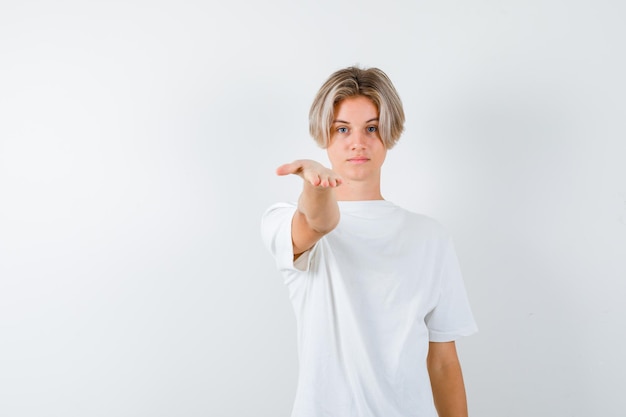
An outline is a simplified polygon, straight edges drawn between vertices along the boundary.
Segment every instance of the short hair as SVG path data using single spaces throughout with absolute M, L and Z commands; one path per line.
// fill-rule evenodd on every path
M 336 71 L 330 76 L 317 93 L 309 112 L 309 130 L 311 135 L 320 147 L 327 148 L 330 142 L 330 131 L 334 117 L 334 110 L 336 105 L 346 98 L 358 96 L 364 96 L 370 99 L 377 107 L 379 114 L 379 130 L 382 141 L 387 149 L 391 149 L 398 141 L 404 128 L 405 116 L 401 100 L 391 81 L 383 71 L 377 68 L 364 69 L 356 67 L 350 67 Z

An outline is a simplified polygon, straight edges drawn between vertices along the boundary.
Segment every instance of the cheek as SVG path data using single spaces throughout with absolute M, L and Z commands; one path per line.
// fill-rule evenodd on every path
M 374 144 L 373 142 L 372 148 L 376 154 L 378 154 L 382 156 L 383 158 L 386 154 L 387 150 L 382 140 L 378 139 Z
M 386 158 L 387 151 L 385 147 L 384 149 L 384 145 L 378 154 L 378 157 L 381 162 L 383 162 Z
M 343 144 L 340 140 L 335 140 L 331 141 L 329 146 L 326 149 L 329 156 L 334 155 L 338 156 L 340 154 L 345 151 L 344 150 L 345 146 Z
M 326 148 L 328 158 L 331 162 L 331 163 L 335 161 L 337 157 L 336 146 L 330 146 Z

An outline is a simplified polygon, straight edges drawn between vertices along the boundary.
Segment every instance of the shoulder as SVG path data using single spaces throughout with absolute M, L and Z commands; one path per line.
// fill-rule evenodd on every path
M 264 217 L 270 213 L 277 211 L 292 209 L 295 209 L 298 205 L 294 202 L 279 202 L 274 204 L 267 208 L 263 215 Z
M 422 214 L 416 213 L 400 207 L 398 209 L 403 215 L 406 226 L 412 230 L 416 230 L 420 232 L 420 234 L 439 239 L 444 240 L 450 239 L 450 234 L 447 228 L 437 220 L 432 217 Z
M 291 227 L 293 215 L 297 207 L 295 203 L 289 203 L 281 202 L 271 206 L 263 213 L 261 221 L 261 236 L 265 245 L 275 257 L 281 260 L 281 265 L 287 265 L 293 262 L 293 257 L 291 231 Z
M 261 229 L 263 235 L 272 235 L 278 229 L 284 227 L 284 225 L 289 224 L 290 225 L 293 215 L 298 206 L 294 203 L 288 202 L 281 202 L 272 205 L 264 212 L 261 218 Z
M 265 224 L 266 222 L 279 219 L 283 217 L 291 217 L 297 208 L 297 204 L 292 202 L 280 202 L 272 205 L 266 209 L 262 216 L 262 224 Z

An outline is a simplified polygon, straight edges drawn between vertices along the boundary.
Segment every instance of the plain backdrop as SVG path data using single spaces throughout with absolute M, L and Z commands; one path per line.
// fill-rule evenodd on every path
M 626 409 L 626 302 L 626 51 L 625 3 L 617 0 L 573 1 L 558 0 L 354 1 L 22 1 L 0 0 L 0 415 L 4 417 L 64 416 L 147 416 L 288 417 L 295 392 L 297 361 L 294 315 L 282 280 L 260 238 L 260 216 L 271 203 L 297 200 L 301 180 L 274 176 L 276 166 L 300 157 L 328 161 L 308 136 L 308 108 L 318 88 L 333 71 L 349 65 L 377 66 L 390 75 L 404 102 L 408 122 L 402 140 L 389 154 L 383 173 L 383 196 L 402 207 L 437 218 L 452 232 L 480 333 L 459 342 L 471 415 L 488 417 L 623 416 Z

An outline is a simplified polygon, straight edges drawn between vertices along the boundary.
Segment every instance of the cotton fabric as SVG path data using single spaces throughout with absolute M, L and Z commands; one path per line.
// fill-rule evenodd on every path
M 262 238 L 274 257 L 286 284 L 296 317 L 299 360 L 299 379 L 292 417 L 436 417 L 426 362 L 429 341 L 446 342 L 471 334 L 477 330 L 467 297 L 454 248 L 449 235 L 439 223 L 428 217 L 410 212 L 384 200 L 339 202 L 341 216 L 339 225 L 294 262 L 290 224 L 297 205 L 291 203 L 279 203 L 269 208 L 262 218 Z

